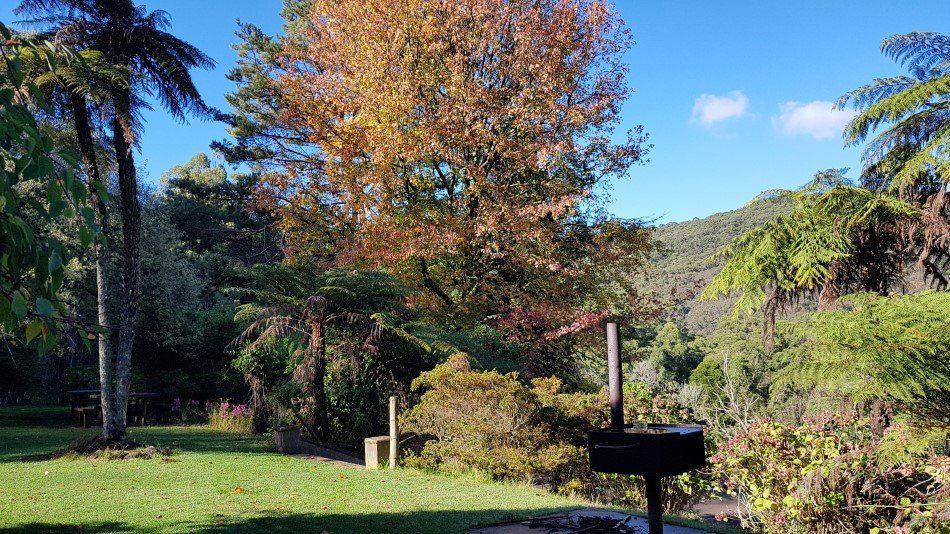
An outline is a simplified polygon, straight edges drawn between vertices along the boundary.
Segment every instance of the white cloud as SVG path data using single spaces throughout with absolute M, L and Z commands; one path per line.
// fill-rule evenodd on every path
M 710 126 L 727 119 L 742 117 L 748 113 L 748 97 L 741 91 L 733 91 L 723 96 L 704 94 L 700 95 L 695 101 L 692 113 L 692 122 L 696 122 L 706 126 Z
M 805 103 L 790 101 L 780 105 L 780 114 L 772 118 L 773 125 L 781 134 L 794 135 L 800 134 L 809 135 L 815 139 L 829 139 L 839 136 L 847 123 L 856 115 L 856 111 L 835 109 L 833 103 L 825 101 L 816 101 Z

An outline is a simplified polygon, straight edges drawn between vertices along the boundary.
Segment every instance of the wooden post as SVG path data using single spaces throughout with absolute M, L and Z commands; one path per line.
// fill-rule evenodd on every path
M 396 409 L 396 396 L 390 396 L 389 401 L 389 435 L 390 439 L 389 460 L 389 466 L 392 470 L 396 466 L 398 458 L 398 435 Z

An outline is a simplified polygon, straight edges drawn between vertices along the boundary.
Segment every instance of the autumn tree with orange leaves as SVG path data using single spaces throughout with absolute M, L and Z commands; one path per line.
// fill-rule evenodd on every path
M 218 145 L 230 159 L 250 162 L 267 177 L 261 198 L 280 213 L 291 256 L 384 269 L 420 288 L 415 304 L 456 324 L 488 322 L 523 340 L 550 340 L 591 326 L 632 297 L 627 281 L 650 248 L 649 236 L 636 222 L 609 218 L 603 209 L 605 184 L 644 159 L 647 148 L 642 128 L 618 135 L 619 109 L 629 93 L 621 57 L 633 40 L 609 2 L 596 0 L 315 0 L 285 4 L 285 36 L 271 39 L 251 25 L 242 29 L 241 62 L 232 74 L 240 89 L 228 97 L 236 112 L 228 117 L 236 141 Z

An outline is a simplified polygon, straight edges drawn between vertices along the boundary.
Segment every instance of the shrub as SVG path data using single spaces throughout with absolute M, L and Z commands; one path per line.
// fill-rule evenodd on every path
M 212 406 L 209 400 L 202 403 L 195 399 L 188 400 L 177 397 L 172 400 L 170 409 L 172 414 L 178 419 L 178 422 L 187 424 L 194 423 L 205 423 L 208 419 L 208 414 Z
M 218 430 L 229 432 L 245 434 L 251 433 L 251 415 L 250 410 L 247 404 L 232 404 L 225 400 L 211 407 L 208 413 L 208 423 L 211 428 Z
M 907 463 L 884 467 L 875 461 L 876 451 L 872 445 L 861 449 L 832 458 L 822 469 L 814 471 L 804 478 L 788 498 L 787 506 L 791 523 L 800 525 L 809 532 L 897 532 L 939 532 L 942 524 L 944 528 L 950 523 L 950 488 L 946 484 L 950 470 L 950 458 L 933 458 L 931 462 Z
M 416 467 L 454 471 L 480 471 L 500 479 L 507 479 L 543 485 L 554 491 L 598 501 L 636 507 L 645 507 L 644 489 L 638 477 L 596 474 L 589 470 L 585 441 L 587 430 L 606 425 L 608 404 L 605 393 L 563 393 L 560 379 L 546 378 L 523 382 L 516 373 L 501 374 L 495 371 L 473 371 L 466 356 L 460 353 L 413 382 L 413 390 L 425 390 L 417 404 L 402 416 L 402 429 L 415 434 L 406 463 Z M 678 422 L 689 416 L 688 412 L 667 396 L 637 385 L 627 385 L 625 411 L 629 421 Z M 666 506 L 671 512 L 681 511 L 707 494 L 711 487 L 707 474 L 691 474 L 666 480 Z
M 746 508 L 742 523 L 772 532 L 866 532 L 878 529 L 915 532 L 933 527 L 950 512 L 937 504 L 947 502 L 948 460 L 931 455 L 925 458 L 906 458 L 901 462 L 882 462 L 881 444 L 872 440 L 869 422 L 842 414 L 829 419 L 798 425 L 784 424 L 768 420 L 759 421 L 732 439 L 712 461 L 726 478 L 729 491 L 741 498 Z

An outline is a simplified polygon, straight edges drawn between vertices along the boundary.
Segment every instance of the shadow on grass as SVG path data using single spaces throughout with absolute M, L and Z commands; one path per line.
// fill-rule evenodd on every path
M 147 532 L 124 523 L 118 522 L 98 522 L 100 523 L 68 524 L 32 523 L 7 527 L 0 527 L 0 533 L 5 534 L 12 533 L 75 534 L 79 532 L 86 534 L 125 533 L 126 532 Z
M 399 513 L 331 514 L 314 515 L 306 514 L 275 515 L 252 518 L 230 519 L 221 517 L 213 526 L 189 525 L 190 531 L 212 534 L 223 533 L 282 533 L 318 532 L 347 533 L 384 532 L 389 533 L 440 533 L 465 532 L 474 527 L 562 512 L 566 508 L 538 508 L 519 510 L 489 509 L 465 511 L 431 510 Z
M 189 452 L 265 453 L 270 452 L 275 452 L 273 442 L 265 437 L 229 433 L 215 430 L 204 426 L 153 426 L 151 427 L 136 427 L 129 430 L 130 437 L 142 443 L 159 447 L 170 447 L 176 451 Z
M 79 439 L 89 438 L 97 432 L 93 429 L 51 428 L 29 427 L 0 427 L 0 463 L 9 462 L 40 461 L 49 458 L 50 454 Z
M 182 427 L 140 427 L 130 428 L 129 438 L 145 446 L 152 445 L 160 449 L 166 448 L 171 449 L 173 455 L 182 452 L 213 453 L 262 453 L 275 452 L 272 442 L 262 437 L 222 433 L 205 427 Z M 95 436 L 97 432 L 95 429 L 77 429 L 26 427 L 0 428 L 0 463 L 42 461 L 51 459 L 57 451 L 61 451 L 80 440 L 85 440 Z
M 68 407 L 55 406 L 0 407 L 0 462 L 23 462 L 48 460 L 53 454 L 80 440 L 93 438 L 98 432 L 97 428 L 68 427 L 71 420 Z M 145 445 L 154 445 L 159 448 L 170 448 L 177 452 L 188 452 L 265 453 L 275 451 L 272 442 L 261 437 L 232 434 L 211 429 L 205 426 L 146 426 L 148 427 L 129 427 L 129 438 Z
M 249 518 L 218 517 L 206 522 L 195 522 L 158 525 L 154 527 L 115 522 L 67 524 L 34 523 L 0 528 L 0 534 L 15 533 L 58 533 L 153 532 L 192 532 L 212 534 L 225 533 L 289 533 L 298 534 L 306 532 L 357 533 L 375 532 L 380 533 L 439 533 L 465 532 L 475 527 L 562 512 L 571 508 L 543 508 L 507 510 L 503 509 L 457 510 L 431 510 L 396 513 L 369 512 L 362 514 L 299 514 L 271 515 Z
M 68 406 L 47 405 L 29 406 L 7 406 L 0 408 L 0 428 L 7 427 L 27 427 L 60 428 L 72 426 L 76 424 Z

